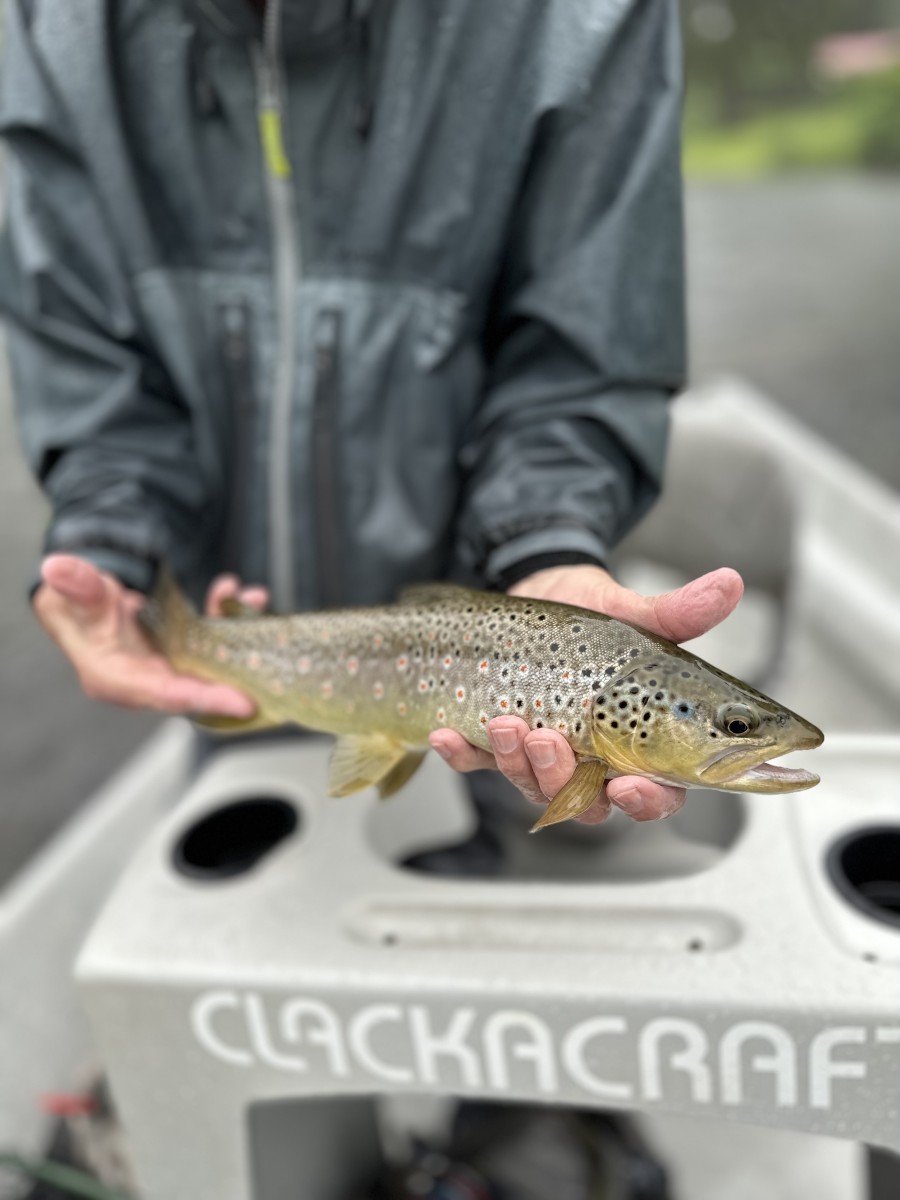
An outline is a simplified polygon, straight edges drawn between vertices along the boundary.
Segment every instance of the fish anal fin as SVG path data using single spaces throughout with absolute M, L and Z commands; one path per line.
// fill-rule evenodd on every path
M 335 745 L 329 768 L 328 791 L 332 796 L 345 796 L 370 786 L 379 784 L 406 758 L 407 750 L 403 744 L 382 734 L 340 735 Z
M 235 598 L 231 597 L 222 600 L 219 605 L 219 609 L 222 616 L 229 619 L 257 619 L 265 615 L 262 611 Z
M 378 789 L 381 799 L 387 799 L 401 789 L 412 777 L 421 764 L 427 752 L 426 750 L 408 750 L 396 764 L 378 783 Z
M 531 833 L 548 826 L 578 817 L 588 809 L 600 793 L 608 768 L 607 763 L 601 760 L 586 760 L 578 763 L 571 778 L 554 797 L 541 817 L 532 828 Z

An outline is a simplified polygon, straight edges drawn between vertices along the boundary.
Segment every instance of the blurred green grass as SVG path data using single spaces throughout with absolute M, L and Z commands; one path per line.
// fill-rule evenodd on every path
M 747 179 L 791 171 L 849 168 L 900 169 L 900 67 L 822 90 L 820 98 L 730 125 L 711 127 L 692 114 L 703 112 L 704 105 L 687 101 L 684 137 L 684 168 L 688 179 Z

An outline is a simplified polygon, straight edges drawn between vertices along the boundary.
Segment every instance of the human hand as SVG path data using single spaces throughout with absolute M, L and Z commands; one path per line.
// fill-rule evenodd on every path
M 253 701 L 231 686 L 210 683 L 176 672 L 144 635 L 136 617 L 146 597 L 123 586 L 116 578 L 74 555 L 56 554 L 48 556 L 42 564 L 42 584 L 34 595 L 33 606 L 39 622 L 72 663 L 84 691 L 92 699 L 131 708 L 145 708 L 171 713 L 212 713 L 241 718 L 254 715 Z M 220 576 L 211 584 L 205 604 L 206 615 L 218 615 L 223 600 L 235 597 L 254 607 L 264 608 L 269 598 L 264 587 L 243 588 L 235 576 Z
M 711 572 L 668 594 L 646 597 L 620 585 L 604 570 L 596 566 L 581 565 L 541 570 L 511 587 L 510 594 L 586 607 L 643 627 L 674 642 L 687 641 L 708 631 L 732 612 L 744 591 L 739 573 L 727 567 Z M 554 797 L 573 775 L 577 761 L 570 745 L 560 733 L 545 728 L 530 730 L 521 718 L 504 716 L 492 719 L 487 726 L 493 754 L 473 746 L 455 731 L 444 729 L 432 733 L 429 744 L 456 770 L 498 769 L 528 798 L 541 804 Z M 609 779 L 590 808 L 578 820 L 594 825 L 608 818 L 613 804 L 639 822 L 670 816 L 684 804 L 685 790 L 633 775 Z

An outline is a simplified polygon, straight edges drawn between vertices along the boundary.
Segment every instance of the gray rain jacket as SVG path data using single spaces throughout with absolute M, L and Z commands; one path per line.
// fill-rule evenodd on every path
M 46 548 L 81 553 L 145 589 L 153 560 L 168 558 L 195 594 L 221 568 L 272 585 L 279 609 L 379 601 L 410 579 L 454 576 L 495 584 L 523 561 L 564 553 L 599 560 L 657 494 L 665 447 L 668 398 L 684 377 L 680 151 L 680 56 L 676 0 L 272 0 L 265 30 L 246 0 L 8 0 L 0 124 L 7 146 L 6 227 L 0 251 L 0 307 L 6 319 L 23 446 L 54 507 Z

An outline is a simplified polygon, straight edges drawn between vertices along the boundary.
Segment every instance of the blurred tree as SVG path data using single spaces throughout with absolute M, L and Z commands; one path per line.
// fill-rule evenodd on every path
M 900 0 L 760 0 L 685 0 L 683 9 L 689 90 L 688 119 L 702 125 L 731 124 L 774 108 L 805 100 L 816 92 L 817 82 L 809 67 L 812 48 L 819 39 L 830 34 L 900 26 Z

